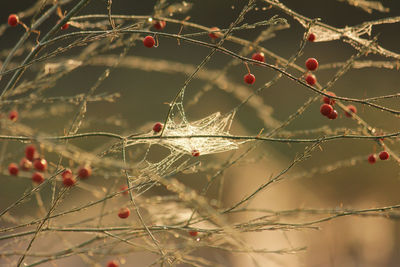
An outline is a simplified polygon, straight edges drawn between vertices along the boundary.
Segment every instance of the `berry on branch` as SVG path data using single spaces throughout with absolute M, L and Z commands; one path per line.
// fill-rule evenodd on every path
M 90 166 L 86 165 L 81 167 L 78 170 L 78 177 L 82 179 L 85 179 L 91 176 L 92 172 L 92 170 Z
M 18 25 L 19 23 L 19 17 L 15 14 L 10 14 L 8 18 L 8 22 L 9 26 L 14 27 Z
M 345 111 L 346 118 L 347 117 L 352 117 L 353 112 L 355 115 L 357 112 L 357 108 L 353 105 L 348 105 L 347 108 L 350 112 Z
M 379 153 L 379 158 L 382 160 L 387 160 L 389 157 L 389 153 L 387 151 L 383 151 Z
M 31 161 L 24 157 L 25 158 L 22 158 L 19 164 L 20 168 L 25 171 L 29 171 L 32 167 L 32 165 L 33 165 Z
M 161 30 L 165 28 L 166 24 L 166 22 L 162 20 L 155 20 L 153 24 L 153 27 L 158 30 Z
M 19 170 L 17 165 L 14 163 L 10 163 L 8 167 L 8 170 L 10 175 L 14 175 L 14 176 L 18 175 Z
M 14 110 L 12 111 L 10 111 L 9 116 L 8 116 L 11 121 L 15 122 L 18 118 L 18 112 Z
M 255 76 L 253 74 L 249 73 L 244 76 L 244 81 L 248 84 L 254 84 L 255 80 Z
M 208 34 L 210 38 L 214 40 L 215 39 L 216 39 L 220 37 L 220 33 L 215 32 L 215 31 L 219 31 L 220 29 L 217 27 L 213 27 L 211 28 L 210 29 L 210 33 Z
M 129 208 L 125 207 L 126 208 L 121 208 L 119 211 L 118 216 L 122 219 L 128 218 L 130 214 L 130 212 Z
M 28 160 L 33 161 L 34 158 L 36 158 L 36 147 L 33 145 L 28 145 L 27 147 L 26 145 L 25 151 L 25 155 Z
M 38 172 L 34 172 L 36 173 L 33 173 L 32 177 L 32 181 L 38 184 L 40 184 L 44 181 L 44 177 L 42 173 Z
M 310 33 L 307 38 L 308 41 L 313 42 L 315 41 L 316 37 L 317 36 L 313 33 Z
M 154 47 L 155 43 L 155 39 L 151 36 L 146 36 L 143 40 L 144 47 L 145 46 L 147 47 L 150 48 Z
M 37 158 L 39 159 L 35 159 L 33 163 L 34 168 L 38 171 L 43 172 L 47 170 L 47 163 L 46 159 L 42 158 Z
M 163 126 L 163 124 L 159 122 L 155 123 L 153 127 L 153 131 L 154 133 L 158 133 L 162 130 Z
M 256 53 L 255 52 L 252 56 L 252 59 L 255 60 L 262 62 L 265 62 L 265 58 L 264 53 L 260 52 Z
M 323 99 L 322 99 L 324 103 L 332 105 L 336 104 L 335 103 L 335 99 L 333 99 L 327 96 L 323 96 Z M 336 96 L 336 94 L 332 92 L 328 91 L 325 93 L 331 96 Z
M 316 79 L 315 75 L 311 74 L 308 74 L 305 79 L 307 83 L 308 84 L 312 86 L 313 85 L 315 85 L 317 80 Z
M 313 71 L 317 69 L 318 67 L 318 61 L 314 58 L 309 58 L 307 59 L 305 64 L 308 70 Z
M 334 110 L 332 106 L 328 104 L 322 104 L 320 107 L 320 113 L 324 116 L 329 116 L 333 111 Z
M 370 164 L 374 164 L 376 162 L 376 158 L 375 154 L 372 154 L 368 156 L 368 159 L 367 159 Z

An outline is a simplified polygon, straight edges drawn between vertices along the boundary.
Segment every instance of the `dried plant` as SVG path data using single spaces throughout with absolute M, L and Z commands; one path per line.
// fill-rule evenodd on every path
M 292 199 L 297 206 L 289 208 L 271 203 L 260 205 L 255 199 L 267 196 L 276 185 L 284 182 L 290 185 L 331 174 L 350 176 L 371 167 L 395 180 L 399 178 L 400 92 L 385 90 L 363 96 L 344 92 L 342 79 L 358 71 L 373 68 L 377 79 L 384 79 L 388 71 L 398 74 L 400 54 L 385 47 L 372 29 L 400 24 L 400 17 L 390 16 L 344 27 L 335 27 L 290 9 L 286 1 L 262 0 L 231 5 L 236 14 L 229 26 L 216 28 L 204 25 L 191 18 L 196 12 L 197 2 L 157 0 L 152 13 L 144 15 L 119 15 L 119 5 L 135 6 L 141 3 L 80 0 L 38 0 L 29 8 L 16 14 L 19 20 L 17 27 L 0 25 L 0 34 L 4 39 L 18 31 L 19 39 L 1 50 L 1 90 L 0 103 L 2 111 L 0 141 L 3 190 L 0 209 L 0 264 L 6 266 L 64 266 L 70 265 L 107 266 L 107 261 L 134 266 L 242 266 L 232 260 L 239 258 L 254 266 L 293 266 L 300 263 L 291 259 L 314 253 L 307 250 L 308 243 L 287 235 L 298 232 L 305 235 L 327 222 L 343 217 L 368 219 L 373 217 L 398 223 L 400 203 L 398 196 L 392 203 L 358 208 L 304 204 L 294 192 L 281 189 L 277 203 Z M 347 59 L 320 64 L 316 73 L 323 83 L 311 84 L 305 77 L 311 73 L 303 67 L 303 57 L 313 57 L 311 49 L 325 43 L 342 44 L 353 52 Z M 283 33 L 297 35 L 297 43 L 290 44 L 292 56 L 269 49 L 269 42 Z M 367 13 L 391 11 L 379 1 L 340 0 Z M 335 121 L 325 118 L 318 112 L 323 98 L 341 114 Z M 248 241 L 254 232 L 258 234 L 277 233 L 285 238 L 273 239 L 264 246 Z M 388 152 L 390 160 L 370 166 L 376 151 Z M 33 168 L 44 172 L 44 182 L 31 182 Z M 332 144 L 342 143 L 350 153 L 334 151 L 329 156 Z M 257 81 L 251 85 L 243 82 L 242 76 L 254 72 Z M 145 48 L 142 43 L 145 35 L 155 39 L 155 47 Z M 288 104 L 277 113 L 273 109 L 286 98 Z M 125 79 L 133 87 L 126 91 L 118 82 Z M 252 58 L 253 53 L 264 53 L 265 62 Z M 151 88 L 153 83 L 164 76 L 169 77 L 159 83 L 162 88 Z M 29 159 L 20 166 L 10 164 L 25 156 Z M 248 187 L 235 189 L 234 183 L 240 180 Z M 255 182 L 251 179 L 262 172 L 269 174 Z M 33 153 L 26 150 L 31 143 L 37 148 Z M 171 54 L 179 53 L 180 60 L 171 60 Z M 46 159 L 49 166 L 40 166 L 40 159 Z M 293 96 L 283 89 L 289 83 Z M 201 60 L 188 59 L 189 52 Z M 161 121 L 153 130 L 154 118 Z M 102 14 L 93 13 L 100 8 L 104 9 Z M 252 168 L 259 170 L 245 175 Z

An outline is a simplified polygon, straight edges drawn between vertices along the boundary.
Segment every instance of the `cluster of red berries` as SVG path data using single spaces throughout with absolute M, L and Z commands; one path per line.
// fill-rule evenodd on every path
M 70 187 L 75 185 L 77 181 L 76 178 L 77 177 L 81 179 L 85 179 L 91 176 L 92 172 L 92 170 L 90 166 L 88 165 L 84 165 L 78 169 L 76 177 L 74 175 L 71 169 L 68 168 L 63 171 L 61 175 L 62 177 L 63 185 L 66 187 Z
M 327 96 L 323 96 L 322 101 L 325 103 L 320 106 L 320 113 L 324 116 L 328 117 L 330 119 L 335 119 L 339 116 L 338 115 L 337 111 L 333 108 L 335 103 L 335 100 Z M 355 115 L 357 112 L 357 108 L 353 105 L 349 105 L 346 107 L 345 116 L 348 117 L 352 117 L 354 113 Z M 336 96 L 336 94 L 329 91 L 325 93 L 331 96 Z
M 308 58 L 305 63 L 306 67 L 309 71 L 314 71 L 317 69 L 319 64 L 318 63 L 317 59 L 313 58 Z M 311 86 L 316 84 L 317 80 L 315 76 L 311 73 L 307 73 L 305 79 L 307 83 L 307 84 L 311 85 Z
M 254 84 L 256 79 L 254 75 L 250 73 L 250 70 L 249 73 L 245 75 L 244 74 L 244 79 L 245 83 L 250 84 Z M 252 59 L 261 62 L 265 62 L 265 58 L 264 53 L 260 52 L 259 52 L 252 54 Z
M 18 175 L 20 169 L 24 171 L 28 171 L 32 169 L 32 166 L 36 171 L 32 175 L 32 181 L 38 184 L 42 183 L 44 181 L 44 177 L 43 173 L 47 170 L 48 165 L 46 159 L 40 157 L 34 145 L 28 145 L 25 149 L 25 156 L 20 161 L 19 166 L 15 163 L 10 163 L 8 167 L 9 174 L 14 176 Z
M 381 151 L 379 154 L 380 161 L 381 160 L 385 160 L 389 159 L 389 153 L 386 151 Z M 367 159 L 370 164 L 374 164 L 375 163 L 377 159 L 375 154 L 372 154 L 368 156 L 368 159 Z
M 320 106 L 320 113 L 330 119 L 335 119 L 338 117 L 338 113 L 337 112 L 333 107 L 335 103 L 335 100 L 327 96 L 323 96 L 322 100 L 325 103 Z M 337 96 L 332 92 L 327 92 L 325 93 L 331 96 Z
M 76 181 L 71 170 L 72 169 L 65 169 L 62 174 L 62 178 L 64 186 L 69 187 L 75 185 Z
M 122 219 L 128 218 L 130 216 L 130 212 L 129 208 L 125 207 L 124 207 L 120 209 L 118 213 L 118 217 Z M 124 185 L 120 187 L 120 192 L 121 190 L 123 195 L 128 195 L 129 193 L 130 192 L 126 189 L 130 188 L 126 185 Z
M 338 115 L 337 111 L 333 108 L 335 101 L 335 100 L 330 98 L 324 95 L 323 99 L 324 105 L 323 103 L 320 107 L 320 113 L 330 119 L 335 119 L 339 116 Z M 316 58 L 308 58 L 305 63 L 306 68 L 310 71 L 315 71 L 318 67 L 319 64 Z M 307 73 L 305 79 L 308 85 L 315 85 L 317 81 L 315 75 L 311 74 L 312 73 Z M 352 117 L 352 113 L 357 113 L 357 108 L 353 105 L 348 105 L 345 114 L 348 117 Z M 316 37 L 314 33 L 310 33 L 307 38 L 309 42 L 314 42 L 316 38 Z M 333 96 L 337 96 L 332 92 L 327 92 L 327 94 Z
M 32 175 L 32 181 L 40 185 L 45 180 L 43 173 L 47 171 L 48 165 L 47 160 L 39 155 L 38 151 L 36 149 L 35 145 L 32 144 L 25 147 L 25 156 L 20 161 L 19 166 L 15 163 L 10 163 L 8 167 L 9 174 L 12 175 L 17 176 L 20 169 L 24 171 L 30 171 L 33 167 L 36 171 Z M 71 169 L 67 169 L 62 173 L 63 183 L 66 186 L 70 186 L 75 185 L 76 181 L 72 174 Z M 90 166 L 83 166 L 78 169 L 78 176 L 82 179 L 88 178 L 91 174 L 92 170 L 91 170 Z
M 143 45 L 146 47 L 150 48 L 154 47 L 156 42 L 153 36 L 147 35 L 143 40 Z M 156 28 L 157 30 L 161 30 L 165 28 L 166 24 L 166 22 L 161 20 L 156 20 L 155 22 L 154 20 L 153 27 Z

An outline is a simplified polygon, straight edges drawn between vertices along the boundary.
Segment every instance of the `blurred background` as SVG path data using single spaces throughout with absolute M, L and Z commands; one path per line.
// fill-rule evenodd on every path
M 327 142 L 312 152 L 311 157 L 291 169 L 282 181 L 269 187 L 254 198 L 247 208 L 259 208 L 279 211 L 297 209 L 366 209 L 400 204 L 400 164 L 394 160 L 380 161 L 373 165 L 367 163 L 367 155 L 383 150 L 374 141 L 345 139 Z M 179 46 L 175 39 L 159 37 L 159 47 L 152 49 L 145 48 L 138 39 L 126 56 L 127 62 L 121 63 L 99 87 L 95 93 L 121 93 L 116 102 L 94 102 L 88 104 L 86 118 L 79 132 L 106 131 L 125 135 L 150 129 L 155 122 L 164 120 L 169 107 L 166 103 L 171 101 L 182 86 L 188 74 L 179 70 L 197 66 L 211 49 L 182 42 Z M 380 216 L 346 216 L 318 224 L 318 229 L 280 230 L 247 233 L 243 237 L 250 247 L 273 249 L 307 247 L 299 253 L 254 255 L 265 266 L 400 266 L 400 224 L 395 210 L 390 219 Z M 256 83 L 251 86 L 244 85 L 242 80 L 247 71 L 243 64 L 231 67 L 224 77 L 209 77 L 226 66 L 233 58 L 217 52 L 206 65 L 206 70 L 191 82 L 186 91 L 184 103 L 188 120 L 194 121 L 216 112 L 227 113 L 243 101 L 236 95 L 247 95 L 272 79 L 276 73 L 270 69 L 249 65 L 256 78 Z M 224 207 L 229 207 L 251 193 L 290 164 L 298 154 L 304 152 L 305 144 L 263 143 L 238 163 L 223 172 L 224 182 L 213 185 L 207 197 L 210 201 L 220 198 Z M 252 106 L 246 105 L 237 111 L 230 133 L 234 135 L 257 135 L 262 129 L 267 132 L 289 117 L 313 95 L 311 91 L 284 77 L 259 95 L 266 118 Z M 320 18 L 323 23 L 339 28 L 356 25 L 381 18 L 400 16 L 400 1 L 382 1 L 388 12 L 373 11 L 369 13 L 344 1 L 284 0 L 284 5 L 309 18 Z M 354 98 L 366 98 L 399 93 L 399 69 L 373 68 L 363 68 L 349 70 L 332 86 L 336 95 Z M 246 14 L 244 22 L 249 24 L 268 19 L 275 15 L 286 19 L 291 27 L 275 32 L 276 36 L 262 42 L 261 46 L 286 59 L 296 53 L 304 34 L 304 28 L 291 17 L 261 1 L 257 1 L 257 8 Z M 30 111 L 10 105 L 3 106 L 3 114 L 14 108 L 21 109 L 19 122 L 33 129 L 33 134 L 62 135 L 72 119 L 77 107 L 62 103 L 53 112 L 50 106 L 35 104 Z M 243 8 L 244 1 L 204 1 L 186 1 L 194 6 L 185 14 L 172 14 L 172 18 L 183 20 L 189 15 L 188 21 L 208 27 L 228 28 Z M 90 64 L 80 67 L 59 79 L 43 96 L 70 96 L 82 93 L 95 84 L 106 66 L 94 61 Z M 308 57 L 316 57 L 321 65 L 346 61 L 357 52 L 351 45 L 342 41 L 308 43 L 296 62 L 301 68 Z M 9 142 L 6 148 L 8 158 L 1 163 L 3 184 L 0 188 L 0 210 L 6 209 L 31 187 L 30 181 L 8 176 L 6 170 L 9 160 L 18 159 L 23 147 L 21 143 Z M 330 122 L 319 113 L 320 102 L 315 102 L 283 131 L 293 132 L 324 127 L 358 130 L 360 126 L 341 112 L 338 119 Z M 387 133 L 399 131 L 400 122 L 399 117 L 357 104 L 358 115 L 380 132 Z M 400 23 L 373 26 L 372 34 L 381 46 L 396 53 L 400 53 Z M 238 253 L 230 254 L 208 248 L 196 250 L 194 254 L 219 263 L 223 266 L 252 266 L 252 258 Z M 112 7 L 112 14 L 131 15 L 151 15 L 156 1 L 114 1 Z M 23 27 L 5 28 L 0 40 L 2 62 L 8 50 L 14 46 L 24 32 Z M 178 180 L 198 192 L 216 171 L 211 171 L 178 176 Z M 4 1 L 0 13 L 0 21 L 4 27 L 9 13 L 17 13 L 30 7 L 35 1 Z M 216 162 L 221 163 L 245 151 L 251 143 L 236 151 L 204 156 L 198 159 L 204 167 Z M 11 212 L 14 218 L 36 217 L 37 202 L 33 198 Z M 153 256 L 146 253 L 138 253 L 124 257 L 127 266 L 146 266 L 152 262 Z M 70 142 L 86 151 L 96 151 L 102 146 L 103 139 L 89 138 Z M 78 14 L 107 14 L 106 1 L 93 1 Z M 253 41 L 264 28 L 260 27 L 235 32 L 234 36 Z M 62 64 L 82 51 L 83 47 L 77 47 L 48 61 Z M 102 188 L 117 185 L 113 177 L 88 180 L 87 184 Z M 335 74 L 337 69 L 320 69 L 316 74 L 321 85 L 325 85 Z M 74 196 L 64 209 L 92 199 L 79 190 L 70 194 Z M 44 63 L 33 65 L 20 82 L 31 79 L 44 71 Z M 214 82 L 195 104 L 191 102 L 208 81 L 207 77 L 211 79 L 222 79 L 220 88 Z M 319 217 L 314 214 L 284 217 L 281 222 L 311 221 Z M 79 258 L 60 260 L 56 266 L 87 266 Z M 231 214 L 230 221 L 250 221 L 256 213 Z M 387 107 L 399 109 L 399 100 L 395 98 L 378 102 Z M 59 19 L 55 16 L 40 28 L 41 36 Z M 394 61 L 394 59 L 375 55 L 369 55 L 361 60 Z M 181 26 L 168 22 L 165 32 L 178 33 Z M 223 46 L 237 53 L 242 47 L 226 40 Z M 397 139 L 386 141 L 399 156 L 400 147 Z M 148 192 L 149 195 L 169 195 L 168 190 L 156 188 Z M 36 250 L 46 249 L 48 239 L 39 239 Z M 51 189 L 41 191 L 44 203 L 51 198 Z M 116 57 L 122 52 L 120 47 L 105 55 Z M 15 242 L 0 241 L 3 248 L 11 245 L 19 248 Z M 26 54 L 18 55 L 12 66 L 16 67 Z M 6 74 L 0 82 L 2 89 L 11 76 Z M 73 1 L 62 8 L 67 11 L 77 2 Z M 288 71 L 297 77 L 303 74 L 290 68 Z M 9 227 L 12 222 L 0 221 L 0 225 Z M 0 265 L 9 266 L 10 262 L 0 259 Z M 28 39 L 33 45 L 36 39 L 32 36 Z M 108 257 L 102 257 L 99 262 L 107 262 Z M 2 132 L 6 132 L 6 124 L 2 124 Z M 68 44 L 62 41 L 54 47 Z M 266 58 L 267 63 L 274 63 L 271 58 Z M 199 40 L 209 41 L 208 35 Z M 29 18 L 23 22 L 29 25 Z M 77 30 L 72 26 L 69 32 Z M 53 266 L 49 263 L 42 266 Z

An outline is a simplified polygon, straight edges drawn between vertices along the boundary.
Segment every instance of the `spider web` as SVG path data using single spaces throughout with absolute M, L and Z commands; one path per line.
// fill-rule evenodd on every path
M 366 34 L 369 36 L 371 35 L 372 25 L 366 25 L 358 26 L 354 27 L 336 28 L 329 29 L 329 28 L 318 25 L 311 25 L 309 32 L 313 33 L 317 36 L 314 42 L 324 42 L 328 41 L 339 40 L 342 36 L 347 37 L 351 39 L 355 39 L 359 40 L 360 36 Z M 301 18 L 295 17 L 296 20 L 305 28 L 307 28 L 309 23 Z
M 141 176 L 146 176 L 150 177 L 155 175 L 165 176 L 172 173 L 178 169 L 176 162 L 181 159 L 184 155 L 188 155 L 192 156 L 192 152 L 195 150 L 199 151 L 200 155 L 205 155 L 225 152 L 238 149 L 239 145 L 247 141 L 240 140 L 240 141 L 216 136 L 230 136 L 229 131 L 235 114 L 235 110 L 224 115 L 219 112 L 216 112 L 198 120 L 190 122 L 186 116 L 183 104 L 183 94 L 181 94 L 180 101 L 173 104 L 171 111 L 163 132 L 162 137 L 154 139 L 146 139 L 144 138 L 128 140 L 126 146 L 131 146 L 144 143 L 149 145 L 148 151 L 152 145 L 158 145 L 168 149 L 171 153 L 159 162 L 153 163 L 146 160 L 147 152 L 144 161 L 147 165 L 140 170 Z M 150 131 L 141 137 L 149 137 L 154 136 L 154 132 Z M 183 168 L 188 162 L 187 160 L 178 167 Z M 192 137 L 194 136 L 203 136 L 201 137 Z
M 321 42 L 332 41 L 341 39 L 351 45 L 356 49 L 360 51 L 364 47 L 369 47 L 370 52 L 388 57 L 394 58 L 400 60 L 400 54 L 391 51 L 384 48 L 377 44 L 372 44 L 375 41 L 360 37 L 364 35 L 371 36 L 372 27 L 376 25 L 388 23 L 398 23 L 400 20 L 397 16 L 396 18 L 391 18 L 382 20 L 374 21 L 351 27 L 338 28 L 316 25 L 311 25 L 309 32 L 314 33 L 316 36 L 314 42 Z M 293 17 L 305 28 L 307 28 L 309 24 L 307 21 L 299 17 Z

